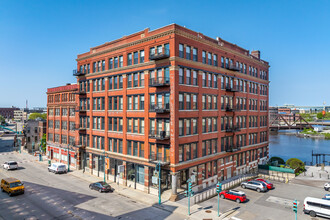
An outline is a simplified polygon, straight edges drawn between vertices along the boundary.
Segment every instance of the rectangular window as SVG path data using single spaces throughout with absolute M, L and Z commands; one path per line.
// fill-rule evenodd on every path
M 186 59 L 191 60 L 191 49 L 188 45 L 186 48 Z
M 144 63 L 144 59 L 145 55 L 144 54 L 144 50 L 141 50 L 140 53 L 140 63 Z
M 120 56 L 119 59 L 119 67 L 123 67 L 123 56 Z
M 183 44 L 179 44 L 179 57 L 184 58 L 184 48 Z
M 181 118 L 179 121 L 179 136 L 183 136 L 184 134 L 183 120 Z
M 218 59 L 216 54 L 213 54 L 213 64 L 214 66 L 218 66 L 218 60 L 216 59 Z
M 182 72 L 184 72 L 183 68 L 180 68 L 179 71 L 179 84 L 184 84 L 184 73 Z
M 197 48 L 193 48 L 193 61 L 198 61 L 198 52 Z
M 191 85 L 191 73 L 190 69 L 186 69 L 186 83 L 187 85 Z
M 138 52 L 134 52 L 134 64 L 138 64 Z
M 114 60 L 114 68 L 118 68 L 118 57 L 115 57 Z
M 197 71 L 194 70 L 193 73 L 193 85 L 197 85 L 196 86 L 198 85 L 197 75 Z
M 212 65 L 212 54 L 210 53 L 208 53 L 208 64 L 211 65 Z
M 113 58 L 110 58 L 109 61 L 109 69 L 112 69 L 113 67 Z
M 204 51 L 202 51 L 202 63 L 206 64 L 206 52 Z
M 132 55 L 130 52 L 127 56 L 127 64 L 128 66 L 132 65 Z

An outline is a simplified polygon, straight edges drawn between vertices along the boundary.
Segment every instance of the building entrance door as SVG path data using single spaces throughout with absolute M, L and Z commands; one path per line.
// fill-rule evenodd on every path
M 53 149 L 51 149 L 51 155 L 50 156 L 52 161 L 53 157 Z
M 188 172 L 190 171 L 187 169 L 185 170 L 181 170 L 180 173 L 180 187 L 184 189 L 187 189 L 187 182 L 189 174 Z

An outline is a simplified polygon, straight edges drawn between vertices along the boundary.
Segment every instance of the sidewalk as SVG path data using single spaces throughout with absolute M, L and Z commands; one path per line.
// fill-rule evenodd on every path
M 187 219 L 194 219 L 198 220 L 205 219 L 222 219 L 219 217 L 217 217 L 217 213 L 211 210 L 207 210 L 211 213 L 206 213 L 202 206 L 197 205 L 193 205 L 190 209 L 192 215 L 188 216 L 188 207 L 175 202 L 170 201 L 162 196 L 162 203 L 158 205 L 158 196 L 152 195 L 153 194 L 148 194 L 139 190 L 134 189 L 122 185 L 118 185 L 112 181 L 107 181 L 115 190 L 114 192 L 118 194 L 132 199 L 138 201 L 147 205 L 152 206 L 171 212 L 187 216 L 186 220 Z M 88 173 L 84 173 L 80 170 L 79 170 L 68 173 L 87 182 L 93 182 L 102 181 L 104 178 L 94 176 Z
M 226 213 L 221 216 L 222 213 L 220 213 L 220 217 L 217 217 L 217 213 L 214 211 L 209 209 L 205 209 L 197 204 L 191 206 L 190 211 L 191 215 L 188 217 L 188 206 L 180 204 L 176 202 L 169 201 L 165 194 L 162 197 L 162 203 L 158 205 L 158 196 L 146 193 L 139 190 L 128 187 L 121 185 L 117 185 L 114 181 L 106 181 L 114 188 L 114 192 L 125 197 L 130 198 L 135 201 L 138 201 L 147 205 L 155 207 L 169 212 L 179 214 L 187 217 L 184 219 L 195 220 L 208 219 L 212 220 L 221 219 L 228 219 L 225 217 L 231 213 Z M 104 180 L 103 178 L 94 176 L 81 170 L 71 170 L 68 174 L 87 182 L 91 183 Z M 43 157 L 43 161 L 39 161 L 39 158 L 31 155 L 24 152 L 21 155 L 29 158 L 36 162 L 45 166 L 48 166 L 48 159 L 45 157 Z

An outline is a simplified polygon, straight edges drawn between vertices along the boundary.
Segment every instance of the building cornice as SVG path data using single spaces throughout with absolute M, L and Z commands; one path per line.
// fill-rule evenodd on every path
M 174 29 L 172 29 L 152 36 L 143 38 L 139 40 L 124 44 L 111 48 L 97 52 L 93 53 L 93 51 L 91 51 L 89 55 L 81 57 L 82 58 L 77 58 L 76 61 L 80 61 L 86 59 L 93 58 L 93 57 L 108 53 L 118 50 L 122 49 L 136 45 L 160 38 L 169 35 L 174 34 Z

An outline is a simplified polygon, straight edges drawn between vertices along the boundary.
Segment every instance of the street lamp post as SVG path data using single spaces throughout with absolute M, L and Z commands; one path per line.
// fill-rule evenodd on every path
M 67 148 L 67 160 L 68 168 L 68 172 L 70 172 L 70 165 L 69 156 L 70 152 L 69 151 L 69 145 Z
M 106 182 L 106 177 L 105 179 L 106 173 L 105 164 L 106 166 L 105 160 L 106 156 L 105 155 L 105 149 L 103 153 L 104 153 L 104 182 Z
M 159 161 L 157 165 L 158 166 L 159 172 L 158 173 L 159 187 L 159 204 L 161 204 L 161 165 Z

